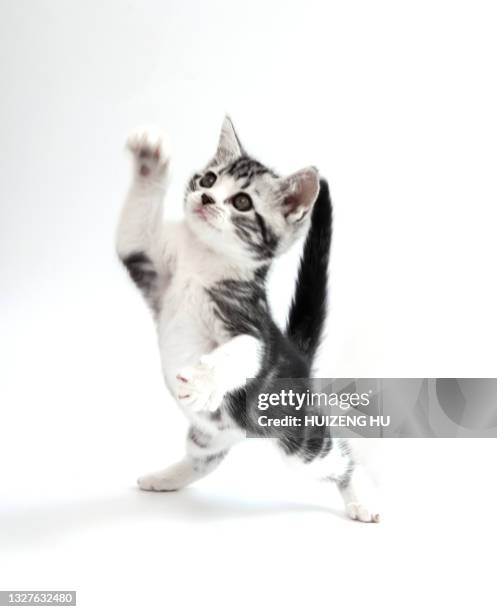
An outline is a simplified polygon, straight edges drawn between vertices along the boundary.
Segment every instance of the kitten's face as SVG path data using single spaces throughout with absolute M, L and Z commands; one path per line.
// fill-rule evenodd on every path
M 237 262 L 257 265 L 266 262 L 285 250 L 307 229 L 309 212 L 317 196 L 319 185 L 317 171 L 312 167 L 283 179 L 254 159 L 245 154 L 234 131 L 231 121 L 225 118 L 217 152 L 214 158 L 201 173 L 195 174 L 190 181 L 185 196 L 185 209 L 187 222 L 192 230 L 203 243 Z

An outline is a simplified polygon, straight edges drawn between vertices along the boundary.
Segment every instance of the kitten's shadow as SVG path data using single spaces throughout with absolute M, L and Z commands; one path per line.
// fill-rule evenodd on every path
M 336 510 L 316 505 L 284 501 L 280 502 L 260 500 L 251 500 L 217 496 L 203 490 L 188 489 L 179 492 L 165 493 L 144 492 L 137 490 L 129 490 L 121 496 L 76 502 L 59 503 L 29 508 L 11 512 L 3 516 L 0 522 L 0 539 L 3 548 L 22 548 L 53 541 L 73 532 L 78 532 L 107 523 L 112 524 L 122 520 L 151 518 L 164 520 L 165 526 L 169 518 L 173 521 L 217 522 L 227 519 L 244 519 L 259 516 L 293 512 L 307 512 L 312 511 L 325 512 L 345 519 L 344 514 Z

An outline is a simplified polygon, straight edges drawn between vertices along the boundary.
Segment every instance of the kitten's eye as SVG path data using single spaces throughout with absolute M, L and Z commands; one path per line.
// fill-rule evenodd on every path
M 217 179 L 217 177 L 215 173 L 209 171 L 203 176 L 199 182 L 200 186 L 207 188 L 209 188 L 213 186 Z
M 232 199 L 232 203 L 235 208 L 240 211 L 245 212 L 249 210 L 253 207 L 252 201 L 249 195 L 245 193 L 237 193 Z

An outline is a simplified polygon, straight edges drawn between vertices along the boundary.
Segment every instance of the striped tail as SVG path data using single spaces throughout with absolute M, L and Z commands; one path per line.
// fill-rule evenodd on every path
M 299 270 L 295 293 L 293 298 L 288 320 L 286 334 L 299 349 L 312 361 L 320 342 L 327 312 L 327 298 L 328 268 L 332 231 L 332 205 L 327 182 L 321 178 L 319 194 L 313 208 L 311 219 L 311 225 L 305 242 Z

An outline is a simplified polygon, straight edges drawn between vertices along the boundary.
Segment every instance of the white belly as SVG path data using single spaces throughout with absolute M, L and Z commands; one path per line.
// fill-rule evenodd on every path
M 195 365 L 202 355 L 209 353 L 220 343 L 222 331 L 219 321 L 214 317 L 212 305 L 204 289 L 199 283 L 192 279 L 183 280 L 175 279 L 165 293 L 162 303 L 162 308 L 158 322 L 158 331 L 162 368 L 166 383 L 169 389 L 173 394 L 176 387 L 176 376 L 179 371 L 186 366 Z

